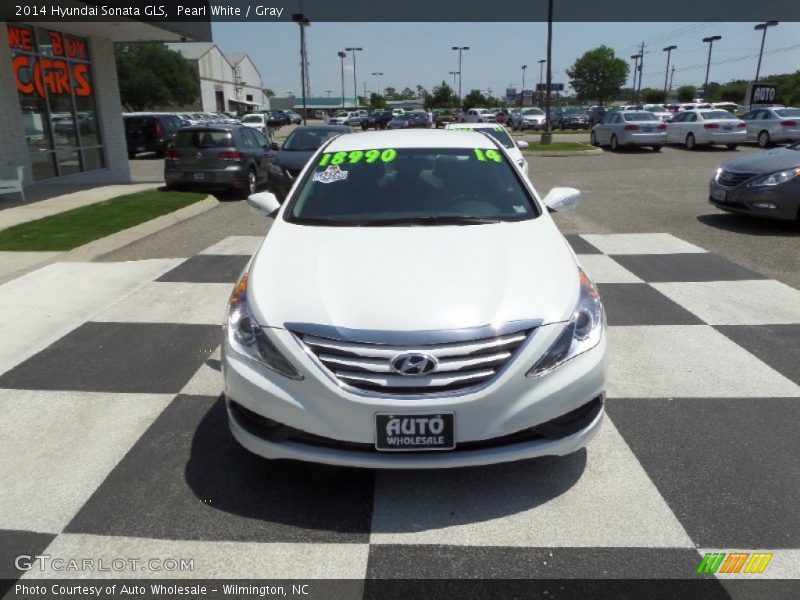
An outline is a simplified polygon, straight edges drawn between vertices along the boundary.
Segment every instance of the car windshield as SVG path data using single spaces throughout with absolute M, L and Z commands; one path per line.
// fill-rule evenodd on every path
M 800 117 L 800 108 L 789 108 L 785 109 L 779 109 L 775 111 L 778 116 L 782 118 L 789 117 Z
M 712 111 L 706 111 L 699 113 L 703 119 L 707 120 L 728 119 L 736 119 L 737 117 L 731 113 L 727 111 L 723 110 L 714 110 Z
M 458 131 L 474 131 L 488 134 L 507 148 L 511 148 L 515 147 L 515 143 L 507 131 L 503 126 L 489 127 L 479 127 L 460 126 L 453 128 Z
M 174 139 L 174 146 L 184 148 L 188 147 L 201 148 L 228 147 L 234 146 L 232 132 L 225 130 L 197 129 L 191 130 L 182 130 L 177 132 Z
M 317 149 L 327 140 L 341 133 L 340 131 L 325 129 L 295 129 L 287 138 L 283 144 L 282 149 L 289 151 L 313 151 Z
M 634 112 L 632 113 L 626 113 L 622 115 L 626 121 L 657 121 L 659 120 L 655 115 L 650 112 Z
M 242 118 L 242 123 L 262 123 L 262 116 L 260 115 L 247 115 Z
M 543 110 L 536 108 L 532 108 L 528 109 L 525 109 L 522 114 L 527 115 L 543 115 L 545 114 Z
M 513 166 L 495 149 L 454 148 L 390 149 L 383 148 L 326 153 L 319 157 L 317 166 L 308 173 L 286 214 L 287 221 L 307 225 L 356 226 L 452 225 L 525 220 L 539 216 L 535 205 Z
M 656 112 L 665 112 L 666 110 L 663 106 L 655 105 L 645 105 L 644 109 L 647 111 Z

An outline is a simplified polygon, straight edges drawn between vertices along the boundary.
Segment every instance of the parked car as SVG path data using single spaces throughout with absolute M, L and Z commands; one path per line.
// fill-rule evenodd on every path
M 766 148 L 776 143 L 783 142 L 792 142 L 800 140 L 800 108 L 780 108 L 771 107 L 751 110 L 742 117 L 746 125 L 746 140 L 750 142 L 757 142 L 761 148 Z
M 531 129 L 538 130 L 543 128 L 545 124 L 546 114 L 541 108 L 531 107 L 533 108 L 525 108 L 517 112 L 512 114 L 511 129 L 519 131 L 523 131 L 527 129 Z
M 177 115 L 169 113 L 149 113 L 123 114 L 123 118 L 128 157 L 132 158 L 141 153 L 154 152 L 157 157 L 162 157 L 170 141 L 182 125 L 181 119 Z
M 739 119 L 734 115 L 726 111 L 714 109 L 696 109 L 684 111 L 674 116 L 667 124 L 667 143 L 682 144 L 688 149 L 694 149 L 698 144 L 709 145 L 717 144 L 725 145 L 732 150 L 737 148 L 740 143 L 746 141 L 745 122 Z
M 250 196 L 251 205 L 274 217 L 269 233 L 235 287 L 229 303 L 222 343 L 223 395 L 231 432 L 242 446 L 263 457 L 369 468 L 425 469 L 461 467 L 572 453 L 586 446 L 600 428 L 604 410 L 606 329 L 600 296 L 549 214 L 576 205 L 581 194 L 573 188 L 555 188 L 543 200 L 494 139 L 477 133 L 427 130 L 342 135 L 322 146 L 282 206 L 269 191 Z
M 179 129 L 165 154 L 164 179 L 168 189 L 198 188 L 205 189 L 232 189 L 244 198 L 255 192 L 257 186 L 268 182 L 270 142 L 258 129 L 241 125 L 215 124 Z
M 800 225 L 800 141 L 790 146 L 742 156 L 731 159 L 722 164 L 710 182 L 710 202 L 718 208 L 730 212 L 768 218 L 795 221 Z
M 423 128 L 427 126 L 427 119 L 424 113 L 407 112 L 395 117 L 387 124 L 387 129 Z
M 341 125 L 356 126 L 360 125 L 361 121 L 361 115 L 355 111 L 337 111 L 329 120 L 329 124 Z
M 590 141 L 593 146 L 610 146 L 611 150 L 616 151 L 622 146 L 646 146 L 659 153 L 666 142 L 666 135 L 667 125 L 651 112 L 645 111 L 615 111 L 609 113 L 603 123 L 598 124 L 593 127 L 590 136 Z
M 663 122 L 667 121 L 673 117 L 673 114 L 662 105 L 654 104 L 647 104 L 642 107 L 642 110 L 647 111 L 653 113 L 657 117 Z
M 302 116 L 292 111 L 288 111 L 285 113 L 288 118 L 290 124 L 301 124 L 303 120 Z
M 283 126 L 288 125 L 290 122 L 288 115 L 285 112 L 278 110 L 267 111 L 268 120 L 268 124 L 269 128 L 274 129 L 278 129 Z
M 323 143 L 338 135 L 354 132 L 354 128 L 342 125 L 311 125 L 296 127 L 281 145 L 272 142 L 270 146 L 270 163 L 269 186 L 284 195 L 289 191 L 309 159 Z
M 511 136 L 503 125 L 486 123 L 482 124 L 453 123 L 447 125 L 444 129 L 463 131 L 472 131 L 486 134 L 492 137 L 503 146 L 511 159 L 520 169 L 527 178 L 528 175 L 528 164 L 520 150 L 528 147 L 528 143 L 523 140 L 515 141 Z
M 489 109 L 480 108 L 474 108 L 467 110 L 461 122 L 472 123 L 496 123 L 495 116 Z
M 242 125 L 253 128 L 259 131 L 265 136 L 270 137 L 270 131 L 271 127 L 269 123 L 270 119 L 270 115 L 266 113 L 257 112 L 259 113 L 251 113 L 244 115 L 241 121 Z
M 443 109 L 435 111 L 434 116 L 434 122 L 436 128 L 442 127 L 450 123 L 455 122 L 455 111 L 452 109 Z
M 392 112 L 387 110 L 386 110 L 372 112 L 367 119 L 362 119 L 361 126 L 362 130 L 374 129 L 379 130 L 383 130 L 387 128 L 388 124 L 393 118 Z
M 585 129 L 590 127 L 589 117 L 582 109 L 575 107 L 572 107 L 556 111 L 551 121 L 551 129 Z

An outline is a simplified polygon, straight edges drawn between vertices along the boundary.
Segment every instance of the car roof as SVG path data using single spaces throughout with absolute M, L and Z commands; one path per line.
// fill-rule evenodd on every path
M 344 125 L 310 125 L 304 126 L 300 125 L 295 127 L 294 131 L 327 131 L 350 132 L 355 131 L 352 127 Z
M 446 125 L 445 129 L 491 129 L 504 128 L 501 124 L 495 123 L 451 123 Z
M 180 128 L 181 131 L 194 130 L 200 130 L 204 131 L 213 130 L 233 130 L 247 128 L 246 126 L 239 123 L 210 123 L 206 125 L 194 125 Z
M 493 141 L 487 136 L 481 133 L 447 130 L 414 130 L 410 131 L 395 130 L 391 131 L 373 131 L 345 134 L 334 139 L 326 149 L 328 152 L 392 148 L 397 149 L 406 148 L 482 148 L 491 149 L 496 147 Z

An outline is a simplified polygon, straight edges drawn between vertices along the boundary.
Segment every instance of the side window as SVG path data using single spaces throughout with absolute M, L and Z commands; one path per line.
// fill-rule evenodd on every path
M 240 131 L 242 139 L 244 146 L 249 148 L 258 147 L 257 139 L 255 138 L 253 130 L 249 128 L 242 128 Z
M 759 112 L 761 112 L 760 119 L 763 120 L 768 120 L 776 118 L 771 114 L 772 113 L 768 110 L 763 110 Z
M 688 113 L 687 116 L 686 120 L 690 122 L 695 122 L 699 119 L 697 114 L 692 112 L 693 113 Z
M 251 129 L 250 131 L 259 147 L 268 146 L 269 142 L 267 138 L 260 132 L 256 130 Z
M 620 123 L 621 121 L 621 115 L 618 113 L 614 115 L 613 114 L 611 122 L 615 124 Z
M 744 115 L 743 115 L 742 119 L 746 121 L 749 120 L 753 120 L 756 116 L 757 112 L 755 111 L 749 111 L 749 112 Z

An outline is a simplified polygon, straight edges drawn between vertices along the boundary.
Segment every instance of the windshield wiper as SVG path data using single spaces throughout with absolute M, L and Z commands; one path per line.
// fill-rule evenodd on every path
M 368 226 L 420 225 L 465 225 L 498 223 L 502 220 L 495 218 L 471 216 L 417 216 L 415 217 L 404 217 L 388 219 L 381 219 L 361 223 Z

